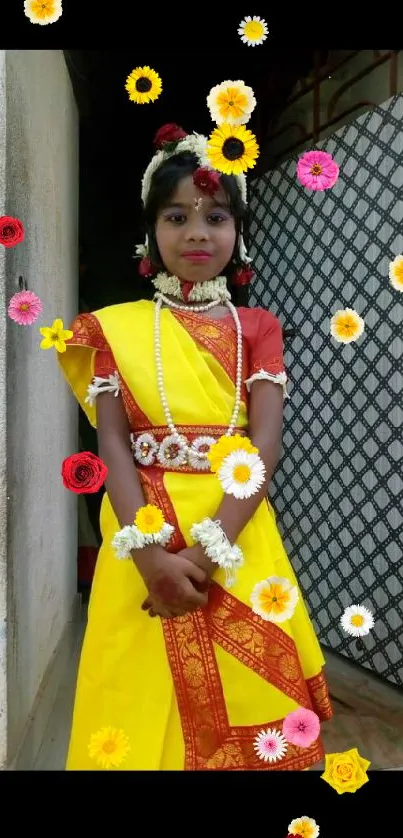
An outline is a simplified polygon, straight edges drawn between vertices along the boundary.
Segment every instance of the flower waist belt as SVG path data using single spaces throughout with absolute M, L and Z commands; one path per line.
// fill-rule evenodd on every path
M 193 473 L 198 472 L 210 472 L 210 465 L 207 456 L 211 446 L 228 431 L 228 426 L 178 426 L 179 439 L 172 435 L 167 426 L 153 427 L 150 431 L 138 430 L 130 434 L 131 446 L 135 462 L 140 466 L 149 466 L 158 467 L 165 470 Z M 244 428 L 235 428 L 234 433 L 245 436 L 248 430 Z

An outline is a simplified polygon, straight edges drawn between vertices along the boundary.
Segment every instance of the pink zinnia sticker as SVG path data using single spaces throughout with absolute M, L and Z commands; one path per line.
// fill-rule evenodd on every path
M 23 291 L 15 293 L 10 301 L 8 308 L 8 314 L 10 318 L 18 324 L 25 326 L 32 325 L 38 318 L 43 308 L 41 300 L 31 291 Z
M 317 740 L 320 732 L 320 723 L 318 715 L 310 710 L 303 708 L 299 708 L 286 716 L 283 722 L 282 731 L 285 738 L 288 742 L 302 748 L 308 747 Z
M 337 180 L 339 175 L 339 167 L 330 154 L 326 152 L 313 150 L 307 152 L 298 160 L 297 167 L 297 177 L 303 186 L 311 190 L 322 191 L 333 187 Z

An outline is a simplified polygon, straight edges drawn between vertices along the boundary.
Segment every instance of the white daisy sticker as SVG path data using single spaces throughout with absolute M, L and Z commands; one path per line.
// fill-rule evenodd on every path
M 287 749 L 287 743 L 283 735 L 274 728 L 273 729 L 269 729 L 258 734 L 254 741 L 254 748 L 259 758 L 266 762 L 275 762 L 283 758 Z
M 250 453 L 243 450 L 239 449 L 225 457 L 217 474 L 218 478 L 225 493 L 233 495 L 238 499 L 245 499 L 256 493 L 260 489 L 264 482 L 266 471 L 264 464 L 258 454 Z
M 239 25 L 238 32 L 243 42 L 249 46 L 255 47 L 254 46 L 262 44 L 267 37 L 268 33 L 268 26 L 263 18 L 255 16 L 246 16 Z
M 286 578 L 272 576 L 256 584 L 251 594 L 252 610 L 265 620 L 277 623 L 283 622 L 291 618 L 293 614 L 299 598 L 298 589 Z
M 351 605 L 345 609 L 340 621 L 342 627 L 349 635 L 356 637 L 361 637 L 367 635 L 374 626 L 374 619 L 372 614 L 366 607 L 357 605 Z
M 288 827 L 289 834 L 301 836 L 301 838 L 318 838 L 320 830 L 319 827 L 314 819 L 307 816 L 302 816 L 293 820 L 292 820 Z

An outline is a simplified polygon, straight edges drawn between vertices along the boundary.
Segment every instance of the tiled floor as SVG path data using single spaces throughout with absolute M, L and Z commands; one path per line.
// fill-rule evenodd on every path
M 371 761 L 371 769 L 403 769 L 403 695 L 374 678 L 368 672 L 348 663 L 336 656 L 327 654 L 327 675 L 335 714 L 333 719 L 322 726 L 322 735 L 326 752 L 333 753 L 357 747 L 360 754 Z M 78 661 L 84 628 L 84 619 L 77 631 L 77 641 L 71 665 L 59 690 L 48 724 L 43 742 L 33 770 L 63 770 L 67 751 Z M 318 763 L 314 770 L 323 770 L 323 765 Z

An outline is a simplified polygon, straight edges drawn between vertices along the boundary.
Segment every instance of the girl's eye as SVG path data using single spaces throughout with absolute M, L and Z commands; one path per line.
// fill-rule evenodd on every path
M 214 224 L 218 224 L 226 221 L 227 219 L 228 218 L 224 215 L 219 213 L 210 213 L 208 217 L 209 222 Z
M 174 224 L 180 224 L 186 222 L 186 217 L 182 214 L 176 213 L 170 215 L 166 217 L 166 220 L 173 223 Z

